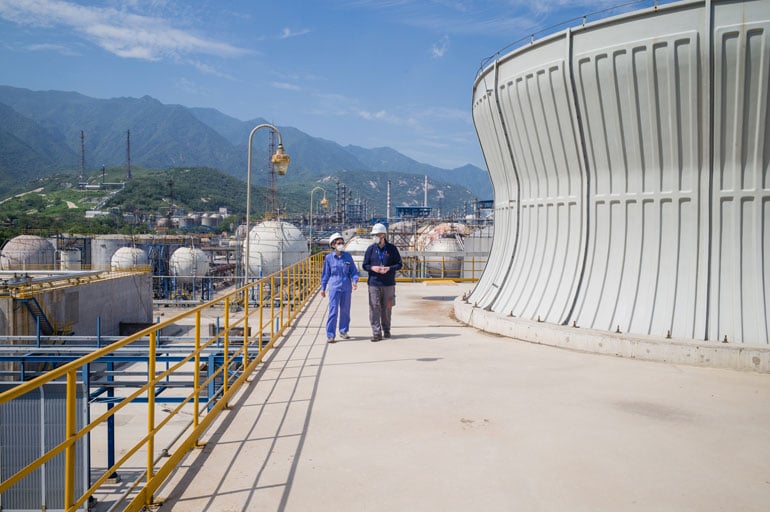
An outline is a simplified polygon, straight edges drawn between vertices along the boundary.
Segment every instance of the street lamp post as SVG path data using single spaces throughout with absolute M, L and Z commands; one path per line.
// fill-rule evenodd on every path
M 246 239 L 244 281 L 244 285 L 248 285 L 249 279 L 250 249 L 250 212 L 252 149 L 252 144 L 255 133 L 262 128 L 268 128 L 274 131 L 278 136 L 278 146 L 275 153 L 271 158 L 276 174 L 281 175 L 285 175 L 287 171 L 290 160 L 289 155 L 285 153 L 280 132 L 276 127 L 270 124 L 261 124 L 253 128 L 249 136 L 248 145 L 247 176 L 246 221 Z
M 320 202 L 320 205 L 324 208 L 326 208 L 328 204 L 328 201 L 326 197 L 326 192 L 324 188 L 319 186 L 315 186 L 311 191 L 310 196 L 309 225 L 309 253 L 312 254 L 312 240 L 313 218 L 313 193 L 317 190 L 321 190 L 324 192 L 324 196 Z

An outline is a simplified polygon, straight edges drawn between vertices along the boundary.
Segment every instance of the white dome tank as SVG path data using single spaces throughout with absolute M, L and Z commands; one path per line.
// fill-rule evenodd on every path
M 133 270 L 139 266 L 145 266 L 149 264 L 148 256 L 143 250 L 133 247 L 122 247 L 115 252 L 111 259 L 111 271 L 118 271 Z
M 367 248 L 373 243 L 373 239 L 371 237 L 355 236 L 348 241 L 345 246 L 345 251 L 350 253 L 359 271 L 361 277 L 367 276 L 367 273 L 363 270 L 362 265 L 363 259 Z
M 426 271 L 429 277 L 446 278 L 459 278 L 461 273 L 463 258 L 455 254 L 444 256 L 440 253 L 456 253 L 465 251 L 462 241 L 459 237 L 452 235 L 442 235 L 430 241 L 426 246 L 425 251 L 435 253 L 426 256 Z
M 109 270 L 111 267 L 111 261 L 112 257 L 119 248 L 132 245 L 132 239 L 130 235 L 98 235 L 93 238 L 91 249 L 91 265 L 94 270 Z
M 243 251 L 245 260 L 245 244 L 249 243 L 249 262 L 248 275 L 252 278 L 267 276 L 280 270 L 307 257 L 308 253 L 307 241 L 298 228 L 289 223 L 281 221 L 265 221 L 258 224 L 251 229 L 248 239 L 244 241 Z
M 190 283 L 195 279 L 204 277 L 208 272 L 210 267 L 208 256 L 203 250 L 197 248 L 181 247 L 172 252 L 169 263 L 171 273 L 176 279 L 179 284 L 185 284 Z
M 34 235 L 21 235 L 12 239 L 4 246 L 0 255 L 0 268 L 4 270 L 35 269 L 53 269 L 55 262 L 55 250 L 53 245 L 47 240 Z

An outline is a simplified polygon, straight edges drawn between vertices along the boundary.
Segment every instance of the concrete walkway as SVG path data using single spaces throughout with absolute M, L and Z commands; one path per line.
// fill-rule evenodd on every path
M 471 287 L 464 284 L 399 284 L 392 339 L 369 343 L 366 284 L 354 293 L 352 339 L 327 345 L 323 328 L 327 301 L 317 296 L 228 410 L 208 432 L 206 448 L 193 452 L 157 495 L 167 500 L 160 510 L 228 512 L 239 511 L 677 511 L 767 511 L 770 506 L 770 375 L 648 362 L 568 351 L 489 335 L 461 325 L 451 318 L 452 299 Z

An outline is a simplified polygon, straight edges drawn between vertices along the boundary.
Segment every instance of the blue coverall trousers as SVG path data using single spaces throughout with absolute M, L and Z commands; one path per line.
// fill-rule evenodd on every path
M 326 330 L 327 338 L 334 338 L 337 330 L 337 325 L 339 325 L 339 332 L 344 333 L 348 333 L 350 322 L 351 294 L 352 289 L 350 285 L 346 286 L 335 286 L 331 287 L 328 293 L 329 305 L 328 316 L 326 326 Z

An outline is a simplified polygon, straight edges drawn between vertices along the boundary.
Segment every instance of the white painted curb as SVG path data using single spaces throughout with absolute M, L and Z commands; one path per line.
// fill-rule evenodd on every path
M 719 342 L 661 338 L 652 336 L 632 335 L 559 325 L 502 315 L 475 307 L 459 297 L 454 301 L 454 314 L 458 321 L 481 330 L 528 342 L 581 351 L 643 360 L 766 373 L 770 373 L 770 346 L 761 346 Z

